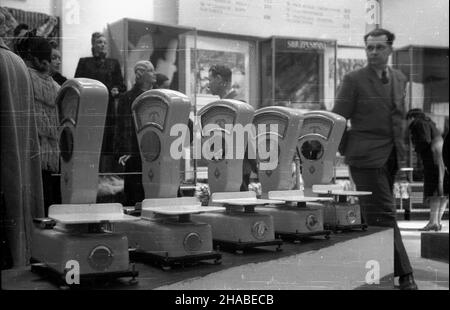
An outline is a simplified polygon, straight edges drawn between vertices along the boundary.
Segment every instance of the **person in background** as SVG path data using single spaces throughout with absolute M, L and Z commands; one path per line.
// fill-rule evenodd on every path
M 56 99 L 60 86 L 54 81 L 50 75 L 52 48 L 48 40 L 42 37 L 38 37 L 28 36 L 25 43 L 28 48 L 26 52 L 25 61 L 28 67 L 34 94 L 34 106 L 39 139 L 44 197 L 45 214 L 47 217 L 49 205 L 61 203 L 60 183 L 60 178 L 51 175 L 59 173 L 59 160 L 60 156 L 59 141 L 59 120 Z
M 156 82 L 154 86 L 154 89 L 169 89 L 170 87 L 170 82 L 169 78 L 165 75 L 160 73 L 157 73 L 156 76 Z
M 440 231 L 442 228 L 441 219 L 448 204 L 448 176 L 445 172 L 445 168 L 442 154 L 443 148 L 443 139 L 441 134 L 437 128 L 435 123 L 420 109 L 411 109 L 406 116 L 409 123 L 409 130 L 412 142 L 417 153 L 420 157 L 423 164 L 424 180 L 423 203 L 430 208 L 430 218 L 428 224 L 420 231 Z
M 387 66 L 389 58 L 393 51 L 394 34 L 384 29 L 378 28 L 365 35 L 364 39 L 368 63 L 366 67 L 351 72 L 345 76 L 336 97 L 335 105 L 332 111 L 351 121 L 351 127 L 341 149 L 350 169 L 350 173 L 358 191 L 371 191 L 372 195 L 359 197 L 363 220 L 369 225 L 391 227 L 394 231 L 394 275 L 399 277 L 399 289 L 404 290 L 416 290 L 417 286 L 413 276 L 413 271 L 401 236 L 396 217 L 396 209 L 393 191 L 394 180 L 397 172 L 401 167 L 405 167 L 406 150 L 403 141 L 406 124 L 405 95 L 406 78 L 402 73 Z
M 209 70 L 209 83 L 208 87 L 211 93 L 220 97 L 220 99 L 236 99 L 237 94 L 236 91 L 231 88 L 232 82 L 232 71 L 228 67 L 221 65 L 212 65 Z M 257 174 L 257 166 L 256 159 L 248 159 L 248 148 L 244 154 L 243 171 L 243 181 L 240 190 L 243 191 L 248 191 L 250 182 L 251 172 Z
M 50 72 L 53 79 L 61 86 L 63 85 L 66 80 L 67 82 L 67 78 L 63 76 L 60 72 L 61 60 L 61 54 L 58 48 L 56 41 L 52 40 L 50 43 L 52 47 L 51 62 Z
M 237 95 L 236 91 L 231 88 L 232 82 L 232 71 L 228 67 L 221 65 L 212 65 L 209 70 L 209 89 L 211 94 L 219 96 L 222 99 L 235 99 Z
M 156 78 L 155 70 L 153 64 L 149 61 L 140 61 L 135 64 L 134 70 L 135 74 L 135 83 L 132 89 L 124 93 L 119 100 L 118 115 L 118 119 L 117 123 L 118 127 L 118 136 L 116 149 L 119 157 L 118 161 L 121 166 L 125 167 L 125 173 L 137 173 L 142 172 L 142 165 L 139 146 L 137 139 L 135 124 L 131 108 L 134 101 L 141 94 L 153 88 Z M 142 175 L 131 174 L 124 177 L 124 191 L 125 197 L 124 206 L 133 206 L 144 199 L 144 192 L 142 184 Z
M 444 142 L 442 150 L 443 158 L 447 180 L 448 180 L 449 174 L 449 164 L 450 160 L 449 145 L 449 136 L 448 131 L 444 139 Z M 448 190 L 448 187 L 447 188 Z
M 114 152 L 113 148 L 114 142 L 116 124 L 116 102 L 119 98 L 119 94 L 123 93 L 126 89 L 123 78 L 120 65 L 116 59 L 111 58 L 107 58 L 107 39 L 102 33 L 96 32 L 91 35 L 92 53 L 92 57 L 81 58 L 77 66 L 75 74 L 75 78 L 88 78 L 97 80 L 104 84 L 109 91 L 109 101 L 107 111 L 100 161 L 99 173 L 117 172 L 119 169 L 114 159 Z
M 8 48 L 3 40 L 4 36 L 10 32 L 7 28 L 4 15 L 0 9 L 0 119 L 1 127 L 0 134 L 1 170 L 0 193 L 0 202 L 1 270 L 13 267 L 23 267 L 29 265 L 32 234 L 33 218 L 44 218 L 44 204 L 41 173 L 41 163 L 39 153 L 39 139 L 36 124 L 36 115 L 33 104 L 33 90 L 28 69 L 23 60 Z

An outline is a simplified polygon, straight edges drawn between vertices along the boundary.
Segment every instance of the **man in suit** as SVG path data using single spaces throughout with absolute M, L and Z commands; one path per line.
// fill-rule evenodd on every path
M 364 37 L 368 62 L 368 66 L 350 73 L 345 76 L 338 92 L 333 112 L 341 115 L 351 121 L 351 127 L 348 131 L 342 147 L 346 161 L 350 168 L 350 172 L 358 191 L 372 191 L 372 196 L 361 197 L 360 201 L 363 218 L 368 225 L 392 227 L 394 231 L 394 270 L 395 276 L 399 276 L 400 289 L 411 290 L 417 289 L 409 259 L 406 252 L 396 220 L 396 210 L 393 192 L 393 184 L 396 173 L 400 167 L 404 166 L 405 150 L 403 139 L 406 126 L 404 119 L 406 114 L 404 100 L 405 94 L 406 78 L 402 73 L 387 66 L 389 57 L 392 53 L 395 35 L 385 29 L 375 29 Z
M 221 65 L 213 65 L 209 70 L 209 87 L 211 94 L 219 96 L 222 99 L 235 99 L 237 95 L 236 91 L 232 89 L 231 84 L 232 86 L 232 71 L 228 67 Z

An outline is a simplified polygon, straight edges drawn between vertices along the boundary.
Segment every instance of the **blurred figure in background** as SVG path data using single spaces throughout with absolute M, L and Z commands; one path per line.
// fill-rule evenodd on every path
M 60 86 L 63 85 L 66 80 L 67 82 L 67 78 L 63 76 L 60 72 L 61 68 L 60 69 L 61 63 L 61 54 L 58 48 L 56 41 L 52 40 L 50 43 L 52 48 L 51 59 L 51 63 L 50 72 L 52 77 Z
M 135 124 L 131 108 L 134 101 L 141 94 L 153 88 L 156 78 L 155 70 L 153 64 L 149 61 L 140 61 L 135 64 L 134 70 L 135 72 L 135 83 L 132 89 L 124 93 L 119 100 L 118 115 L 117 123 L 118 127 L 117 131 L 118 135 L 116 148 L 119 157 L 118 161 L 121 166 L 125 167 L 125 173 L 137 173 L 142 172 L 142 165 L 139 146 L 137 139 Z M 124 191 L 125 197 L 124 206 L 133 206 L 144 199 L 144 192 L 142 184 L 142 176 L 137 174 L 132 174 L 124 176 Z
M 39 153 L 39 139 L 36 124 L 36 115 L 33 105 L 33 90 L 28 69 L 22 59 L 8 48 L 2 39 L 9 32 L 4 15 L 0 9 L 0 101 L 1 145 L 0 149 L 1 153 L 0 212 L 1 242 L 0 261 L 2 270 L 14 267 L 22 267 L 29 264 L 33 222 L 33 218 L 40 218 L 44 216 L 44 210 L 41 171 L 41 165 Z
M 44 196 L 45 214 L 47 216 L 49 206 L 53 204 L 61 204 L 60 179 L 51 175 L 59 173 L 59 159 L 60 155 L 59 142 L 59 120 L 56 99 L 60 86 L 54 81 L 50 75 L 51 67 L 51 58 L 52 48 L 48 40 L 42 37 L 34 37 L 31 35 L 26 38 L 24 43 L 27 48 L 25 57 L 25 61 L 28 67 L 33 88 L 34 100 L 34 108 L 37 116 L 36 120 L 39 138 L 41 163 Z
M 231 88 L 232 84 L 232 71 L 228 67 L 221 65 L 213 65 L 209 70 L 209 89 L 211 94 L 219 96 L 222 99 L 235 99 L 237 95 L 236 91 Z
M 429 223 L 420 231 L 440 231 L 442 227 L 441 222 L 442 217 L 448 204 L 448 176 L 445 172 L 445 168 L 442 154 L 443 146 L 443 139 L 441 134 L 437 128 L 435 123 L 420 109 L 411 109 L 406 116 L 409 123 L 409 131 L 411 136 L 411 140 L 417 153 L 420 157 L 423 163 L 424 183 L 423 203 L 430 208 L 430 216 Z
M 170 82 L 169 78 L 165 75 L 160 73 L 156 73 L 156 82 L 154 86 L 154 89 L 169 89 L 170 87 Z
M 119 100 L 119 94 L 126 90 L 120 65 L 117 59 L 107 58 L 107 39 L 102 33 L 96 32 L 91 35 L 92 53 L 92 57 L 81 58 L 76 69 L 75 78 L 88 78 L 100 81 L 108 88 L 110 96 L 107 111 L 101 155 L 99 173 L 116 172 L 120 170 L 114 159 L 114 154 L 113 150 L 116 122 L 116 99 Z

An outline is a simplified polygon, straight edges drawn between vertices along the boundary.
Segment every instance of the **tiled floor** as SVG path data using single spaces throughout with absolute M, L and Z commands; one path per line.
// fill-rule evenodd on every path
M 414 275 L 417 283 L 420 290 L 449 290 L 449 264 L 445 262 L 427 259 L 421 257 L 421 232 L 417 229 L 424 227 L 428 221 L 399 221 L 398 223 L 401 230 L 402 237 L 414 270 Z M 443 222 L 443 232 L 449 232 L 449 220 Z

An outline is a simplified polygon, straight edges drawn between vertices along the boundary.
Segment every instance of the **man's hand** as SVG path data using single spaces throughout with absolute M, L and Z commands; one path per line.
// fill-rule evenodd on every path
M 125 166 L 127 161 L 131 158 L 131 155 L 125 155 L 120 157 L 118 162 L 119 162 L 120 165 Z

